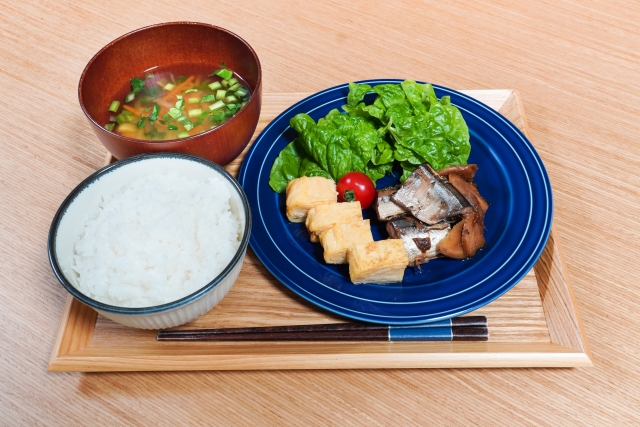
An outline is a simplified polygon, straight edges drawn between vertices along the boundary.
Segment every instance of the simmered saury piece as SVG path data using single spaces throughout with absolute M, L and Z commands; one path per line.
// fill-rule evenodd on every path
M 452 172 L 448 177 L 450 183 L 460 191 L 473 207 L 473 210 L 464 215 L 462 221 L 455 225 L 449 235 L 439 243 L 438 250 L 445 256 L 457 259 L 462 259 L 473 256 L 485 245 L 484 230 L 484 220 L 485 214 L 489 206 L 485 199 L 480 195 L 476 187 L 472 183 L 467 181 L 461 176 Z
M 409 258 L 409 265 L 414 266 L 424 263 L 439 256 L 439 252 L 437 248 L 438 243 L 446 237 L 451 228 L 448 223 L 440 223 L 433 225 L 428 225 L 410 216 L 403 216 L 390 220 L 387 224 L 387 231 L 391 239 L 402 239 L 406 251 Z
M 394 187 L 388 187 L 377 191 L 377 194 L 373 206 L 379 220 L 382 221 L 387 221 L 392 218 L 406 213 L 406 211 L 391 200 L 391 196 L 399 187 L 398 185 Z
M 417 168 L 391 197 L 392 201 L 404 208 L 420 220 L 430 225 L 445 221 L 451 221 L 473 210 L 470 204 L 455 187 L 443 179 L 426 163 Z
M 438 243 L 437 250 L 446 257 L 457 259 L 465 259 L 467 256 L 464 251 L 461 240 L 462 236 L 462 232 L 463 222 L 459 222 L 453 226 L 448 235 Z
M 484 212 L 486 212 L 489 206 L 485 199 L 480 194 L 476 186 L 456 173 L 451 173 L 448 177 L 449 182 L 468 200 L 474 210 L 480 209 Z
M 442 177 L 448 177 L 448 175 L 455 173 L 465 180 L 468 181 L 472 181 L 479 167 L 475 164 L 467 164 L 465 165 L 454 165 L 438 170 L 437 174 Z

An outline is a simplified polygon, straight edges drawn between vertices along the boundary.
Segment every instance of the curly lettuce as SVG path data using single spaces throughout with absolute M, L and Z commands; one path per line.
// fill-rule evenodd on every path
M 317 123 L 307 114 L 299 114 L 290 119 L 290 126 L 300 134 L 297 139 L 282 150 L 273 164 L 270 175 L 270 186 L 277 192 L 285 191 L 288 181 L 301 176 L 323 176 L 337 181 L 348 172 L 357 171 L 364 173 L 374 182 L 391 172 L 394 160 L 392 146 L 381 137 L 373 123 L 361 117 L 353 117 L 333 109 L 325 118 L 320 119 Z
M 405 180 L 420 164 L 428 163 L 436 170 L 449 166 L 466 164 L 470 153 L 469 130 L 459 110 L 451 104 L 449 97 L 445 96 L 438 100 L 431 84 L 419 84 L 411 80 L 406 80 L 400 84 L 389 84 L 379 85 L 372 88 L 367 85 L 350 84 L 350 88 L 353 93 L 362 93 L 363 87 L 379 95 L 372 105 L 365 105 L 360 97 L 356 102 L 349 103 L 346 110 L 350 115 L 369 118 L 378 122 L 378 129 L 388 133 L 393 142 L 394 157 L 400 164 L 403 170 L 401 181 Z
M 345 174 L 352 171 L 364 172 L 374 182 L 391 172 L 395 160 L 402 169 L 402 182 L 421 164 L 428 163 L 436 170 L 452 165 L 465 165 L 470 154 L 469 131 L 461 113 L 446 96 L 438 99 L 431 84 L 419 84 L 411 80 L 406 80 L 399 84 L 385 84 L 372 87 L 366 84 L 349 83 L 348 103 L 341 108 L 348 114 L 343 114 L 334 109 L 316 123 L 311 117 L 305 114 L 298 114 L 290 120 L 290 126 L 298 132 L 299 137 L 282 150 L 272 166 L 269 185 L 278 193 L 284 191 L 288 182 L 301 176 L 322 176 L 337 181 Z M 372 92 L 378 95 L 371 104 L 364 104 L 365 95 Z

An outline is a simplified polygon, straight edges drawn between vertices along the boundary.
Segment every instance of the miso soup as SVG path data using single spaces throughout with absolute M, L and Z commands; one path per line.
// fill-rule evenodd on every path
M 127 137 L 144 140 L 167 140 L 188 137 L 216 127 L 233 117 L 248 101 L 251 95 L 247 84 L 237 74 L 223 66 L 211 72 L 201 65 L 197 67 L 178 64 L 164 68 L 157 67 L 130 79 L 108 107 L 105 123 L 106 129 Z

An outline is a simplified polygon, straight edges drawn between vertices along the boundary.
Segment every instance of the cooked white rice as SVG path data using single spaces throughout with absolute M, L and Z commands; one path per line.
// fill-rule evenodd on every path
M 222 178 L 217 177 L 202 181 L 186 178 L 175 173 L 152 173 L 133 181 L 102 201 L 98 215 L 89 219 L 78 237 L 72 267 L 77 275 L 77 287 L 84 294 L 100 302 L 123 307 L 147 307 L 171 302 L 193 293 L 215 278 L 229 263 L 238 249 L 242 231 L 240 222 L 230 208 L 230 193 Z

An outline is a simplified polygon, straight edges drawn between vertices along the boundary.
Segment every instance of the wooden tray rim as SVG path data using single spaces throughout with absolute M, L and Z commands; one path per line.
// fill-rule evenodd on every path
M 151 346 L 89 347 L 96 323 L 97 313 L 68 294 L 48 366 L 50 372 L 64 372 L 204 370 L 377 369 L 410 368 L 484 368 L 535 367 L 583 367 L 592 366 L 591 358 L 572 288 L 554 227 L 552 228 L 548 243 L 534 268 L 551 341 L 550 343 L 456 342 L 402 343 L 276 343 L 266 346 L 247 343 L 230 345 L 203 346 L 202 343 L 165 346 L 161 349 Z M 513 90 L 471 90 L 462 92 L 477 98 L 494 97 L 504 101 L 499 111 L 513 122 L 530 138 L 528 126 L 519 94 Z M 287 94 L 302 98 L 309 94 Z M 107 154 L 106 162 L 111 162 L 111 155 Z

